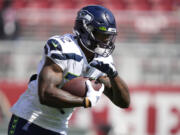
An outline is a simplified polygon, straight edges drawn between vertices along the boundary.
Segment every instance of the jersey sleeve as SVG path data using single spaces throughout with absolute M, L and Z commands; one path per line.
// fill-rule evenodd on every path
M 53 37 L 51 38 L 47 41 L 45 46 L 44 47 L 44 52 L 45 56 L 49 57 L 51 60 L 62 68 L 62 71 L 63 69 L 64 71 L 67 66 L 67 61 L 64 57 L 63 52 L 63 44 L 61 43 L 60 42 L 57 38 L 53 38 Z

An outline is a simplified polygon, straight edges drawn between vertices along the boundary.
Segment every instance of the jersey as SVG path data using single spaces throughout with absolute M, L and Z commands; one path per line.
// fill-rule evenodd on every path
M 59 66 L 60 66 L 63 71 L 63 79 L 61 84 L 59 84 L 59 88 L 61 88 L 67 81 L 79 76 L 91 77 L 96 79 L 100 76 L 105 75 L 102 72 L 90 66 L 86 59 L 85 55 L 79 46 L 77 40 L 73 34 L 66 34 L 62 36 L 54 36 L 49 39 L 44 47 L 43 57 L 42 58 L 39 63 L 37 71 L 37 79 L 35 79 L 29 82 L 27 90 L 22 94 L 18 100 L 13 106 L 11 109 L 11 112 L 16 115 L 22 118 L 27 120 L 31 123 L 37 124 L 37 125 L 50 130 L 63 134 L 67 134 L 68 125 L 68 121 L 70 118 L 74 109 L 75 108 L 63 108 L 61 109 L 55 108 L 40 104 L 38 94 L 38 76 L 45 62 L 46 57 L 48 57 L 55 63 Z M 112 56 L 108 56 L 110 57 L 103 57 L 104 60 L 112 60 Z

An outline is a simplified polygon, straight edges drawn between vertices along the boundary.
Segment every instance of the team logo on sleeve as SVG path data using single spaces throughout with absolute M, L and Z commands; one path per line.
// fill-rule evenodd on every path
M 54 39 L 51 39 L 47 41 L 47 45 L 49 46 L 51 52 L 51 50 L 57 50 L 62 51 L 62 49 L 61 45 L 58 41 Z

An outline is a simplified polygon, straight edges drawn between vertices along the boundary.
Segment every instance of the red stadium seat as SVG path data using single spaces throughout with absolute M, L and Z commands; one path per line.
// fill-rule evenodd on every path
M 24 0 L 13 0 L 12 5 L 11 6 L 16 9 L 19 9 L 27 7 L 26 6 L 26 1 Z
M 100 5 L 104 3 L 105 2 L 103 2 L 99 0 L 88 0 L 84 1 L 84 3 L 91 4 L 99 4 Z
M 77 1 L 75 0 L 54 0 L 52 3 L 51 8 L 60 9 L 72 9 L 76 8 L 77 4 Z
M 163 3 L 165 4 L 158 4 L 153 6 L 153 10 L 156 11 L 172 11 L 173 10 L 173 6 L 171 4 L 167 4 Z
M 27 8 L 38 8 L 36 9 L 41 8 L 49 8 L 50 6 L 50 0 L 30 0 L 32 1 L 28 1 L 27 6 Z
M 79 0 L 78 6 L 76 7 L 81 8 L 88 5 L 103 5 L 105 3 L 103 1 L 97 0 L 85 0 L 87 1 L 83 0 L 81 1 Z
M 3 0 L 0 0 L 0 11 L 3 6 Z
M 154 11 L 172 11 L 173 9 L 173 0 L 154 0 L 154 2 L 152 8 Z
M 112 1 L 108 1 L 103 5 L 106 7 L 110 9 L 111 10 L 125 10 L 126 8 L 126 2 L 123 0 L 110 0 Z
M 180 0 L 174 0 L 173 5 L 173 10 L 177 10 L 175 11 L 180 10 Z
M 131 0 L 130 4 L 129 2 L 128 5 L 128 10 L 145 11 L 151 10 L 151 3 L 149 1 L 145 0 Z

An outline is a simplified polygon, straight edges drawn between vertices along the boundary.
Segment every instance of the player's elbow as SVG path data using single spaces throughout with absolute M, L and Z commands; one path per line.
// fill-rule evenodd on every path
M 130 98 L 127 98 L 129 99 L 123 100 L 122 99 L 113 103 L 115 103 L 115 104 L 121 108 L 128 108 L 130 105 Z
M 45 105 L 46 103 L 46 101 L 44 97 L 43 96 L 39 96 L 39 100 L 40 104 Z
M 130 102 L 126 102 L 128 103 L 124 103 L 119 106 L 122 108 L 128 108 L 130 106 Z
M 124 109 L 129 107 L 130 105 L 130 103 L 116 103 L 117 106 Z
M 51 93 L 47 92 L 42 93 L 44 94 L 39 95 L 39 100 L 40 104 L 45 105 L 49 105 L 50 100 L 51 96 Z
M 47 95 L 51 94 L 46 90 L 41 89 L 40 88 L 38 92 L 40 93 L 38 93 L 39 99 L 40 104 L 45 105 L 47 105 L 49 98 L 48 99 L 49 96 Z
M 39 94 L 39 100 L 40 104 L 45 105 L 46 103 L 47 102 L 45 97 L 44 94 Z
M 125 99 L 121 107 L 122 108 L 128 108 L 130 105 L 130 97 L 129 97 Z

